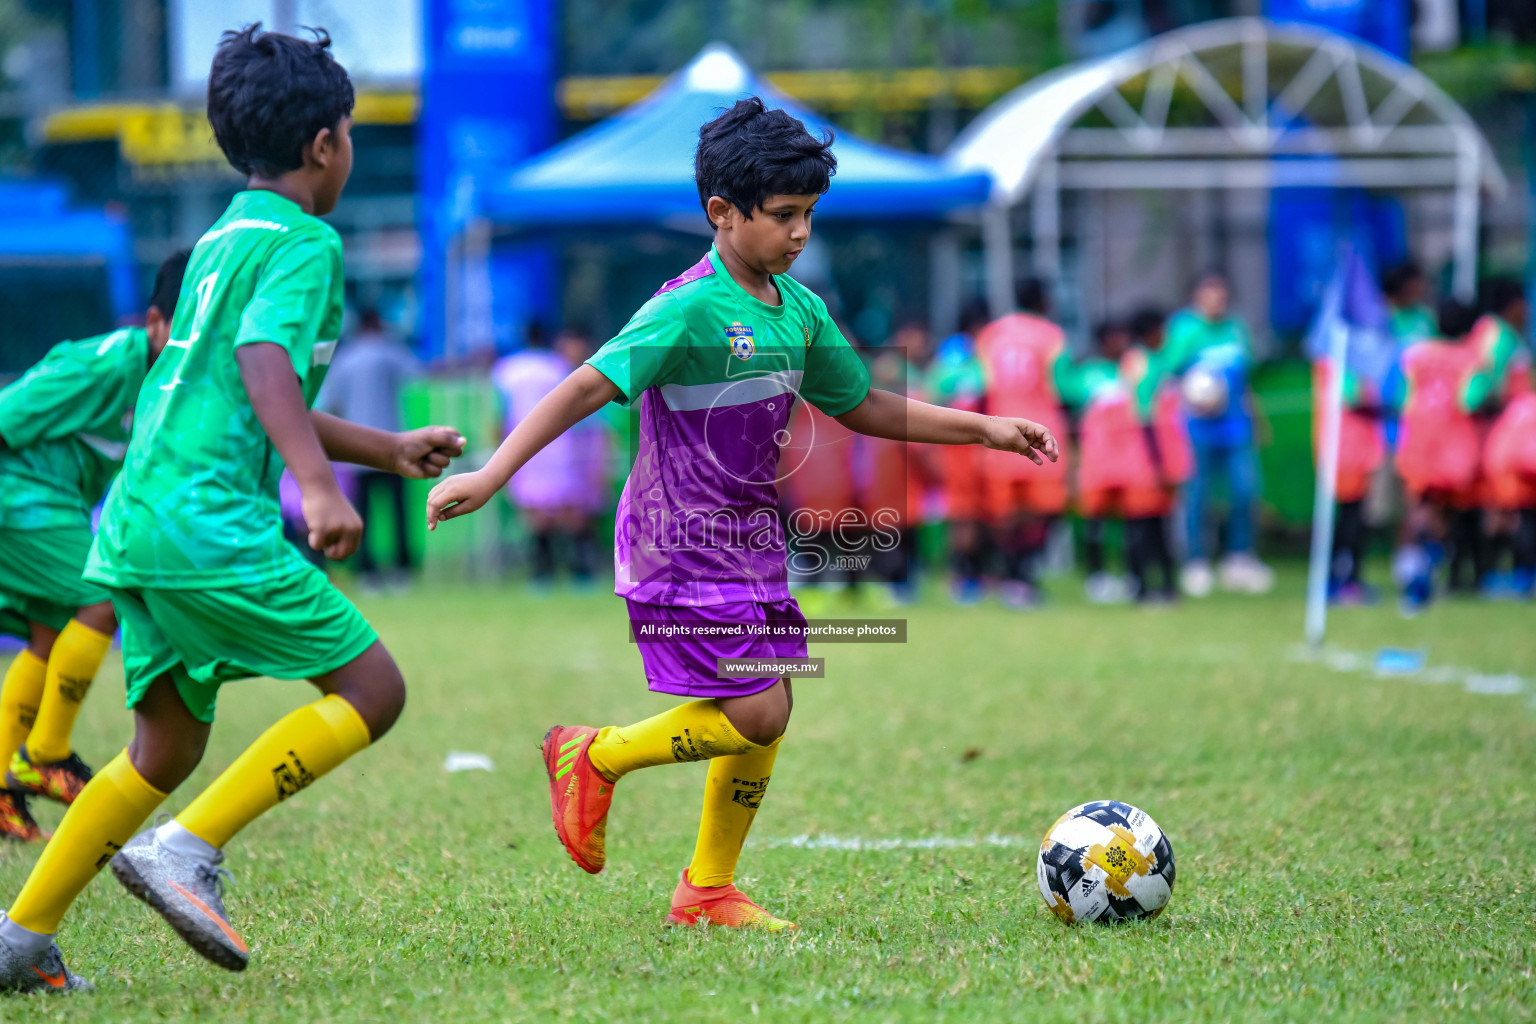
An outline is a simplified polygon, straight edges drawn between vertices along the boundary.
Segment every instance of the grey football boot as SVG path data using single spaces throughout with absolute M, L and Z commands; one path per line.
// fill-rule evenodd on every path
M 212 862 L 181 854 L 158 840 L 154 826 L 131 839 L 110 861 L 114 875 L 127 890 L 157 911 L 189 946 L 209 961 L 232 972 L 244 971 L 249 959 L 248 947 L 231 925 L 222 902 L 223 880 L 229 873 L 218 866 L 223 860 L 222 850 Z
M 44 949 L 30 955 L 17 951 L 4 940 L 0 940 L 0 992 L 23 994 L 38 993 L 62 993 L 94 990 L 94 984 L 70 971 L 64 963 L 57 943 L 51 943 Z

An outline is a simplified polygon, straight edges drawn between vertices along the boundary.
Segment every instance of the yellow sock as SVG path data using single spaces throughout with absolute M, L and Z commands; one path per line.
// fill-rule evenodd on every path
M 745 753 L 717 758 L 710 763 L 698 836 L 688 875 L 689 884 L 701 887 L 723 886 L 731 883 L 741 850 L 768 784 L 781 740 L 776 740 L 770 745 L 757 747 Z
M 48 662 L 45 688 L 32 731 L 25 741 L 32 762 L 53 762 L 69 757 L 72 730 L 81 704 L 111 644 L 111 636 L 96 631 L 72 619 L 55 640 Z
M 142 823 L 167 796 L 148 784 L 133 767 L 126 749 L 95 775 L 72 804 L 6 916 L 21 927 L 46 935 L 56 932 L 67 908 L 119 848 L 130 839 Z
M 340 696 L 330 695 L 287 715 L 258 738 L 247 750 L 175 819 L 179 824 L 214 847 L 222 848 L 237 832 L 284 799 L 293 795 L 371 744 L 368 728 L 353 706 Z
M 0 686 L 0 777 L 9 767 L 11 758 L 27 738 L 34 724 L 43 691 L 47 668 L 46 662 L 24 649 L 13 659 Z
M 663 764 L 698 761 L 747 752 L 755 747 L 737 732 L 714 699 L 688 703 L 632 725 L 620 727 L 609 726 L 601 730 L 589 749 L 589 757 L 598 771 L 614 781 L 633 770 Z

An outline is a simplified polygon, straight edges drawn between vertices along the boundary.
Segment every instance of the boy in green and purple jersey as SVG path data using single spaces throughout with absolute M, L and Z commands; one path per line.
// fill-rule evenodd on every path
M 639 451 L 618 510 L 615 548 L 616 592 L 625 598 L 649 686 L 654 691 L 698 699 L 625 727 L 554 726 L 543 743 L 556 831 L 574 861 L 591 874 L 604 868 L 606 817 L 615 782 L 630 771 L 656 765 L 711 760 L 695 854 L 674 893 L 667 922 L 687 926 L 709 923 L 779 931 L 793 926 L 754 903 L 732 884 L 739 853 L 766 789 L 791 706 L 790 680 L 760 666 L 805 656 L 804 632 L 775 637 L 762 631 L 803 626 L 805 620 L 788 592 L 785 539 L 776 487 L 779 457 L 795 402 L 802 398 L 856 433 L 903 441 L 986 445 L 1041 461 L 1057 457 L 1054 439 L 1036 423 L 931 406 L 870 387 L 867 371 L 815 295 L 786 275 L 808 240 L 812 209 L 829 186 L 835 164 L 829 139 L 813 138 L 798 120 L 749 97 L 700 129 L 695 181 L 716 242 L 702 261 L 661 287 L 620 333 L 534 407 L 481 470 L 444 480 L 428 498 L 429 525 L 480 509 L 538 450 L 610 401 L 641 404 Z M 727 659 L 753 662 L 755 671 L 724 664 Z
M 351 168 L 352 83 L 328 52 L 329 39 L 303 40 L 250 28 L 224 34 L 209 77 L 208 116 L 220 147 L 249 183 L 193 250 L 167 348 L 141 389 L 122 476 L 107 502 L 85 577 L 108 590 L 122 626 L 126 686 L 136 726 L 133 743 L 84 787 L 0 925 L 0 991 L 65 991 L 89 986 L 66 969 L 53 937 L 68 906 L 105 863 L 127 889 L 162 915 L 192 948 L 221 967 L 241 971 L 250 955 L 222 905 L 222 848 L 239 830 L 382 736 L 404 708 L 400 671 L 356 609 L 282 537 L 278 487 L 285 465 L 300 483 L 311 546 L 336 559 L 355 551 L 363 526 L 331 474 L 331 458 L 415 477 L 436 476 L 463 447 L 457 431 L 437 426 L 393 435 L 310 412 L 336 345 L 342 318 L 342 246 L 336 232 L 317 218 L 334 208 Z M 211 727 L 218 688 L 226 682 L 258 675 L 310 680 L 326 695 L 274 724 L 175 819 L 133 837 L 134 830 L 199 763 Z
M 107 591 L 81 578 L 92 542 L 91 516 L 122 465 L 140 384 L 166 344 L 187 258 L 184 251 L 167 259 L 158 270 L 144 327 L 126 327 L 98 337 L 59 344 L 17 381 L 0 390 L 0 631 L 27 639 L 27 646 L 9 665 L 0 694 L 0 771 L 8 774 L 0 798 L 0 837 L 29 842 L 45 838 L 29 813 L 27 797 L 40 795 L 69 805 L 91 779 L 91 771 L 71 749 L 71 734 L 78 711 L 118 627 Z

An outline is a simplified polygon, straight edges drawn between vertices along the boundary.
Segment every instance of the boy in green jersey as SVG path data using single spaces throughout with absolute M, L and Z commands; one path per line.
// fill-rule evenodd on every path
M 91 778 L 91 771 L 71 749 L 70 737 L 77 712 L 118 628 L 107 591 L 81 578 L 92 542 L 91 509 L 102 499 L 123 461 L 139 385 L 166 344 L 188 254 L 180 251 L 159 267 L 144 327 L 126 327 L 98 337 L 59 344 L 23 376 L 0 391 L 0 631 L 27 639 L 27 647 L 11 662 L 0 688 L 0 769 L 10 771 L 0 798 L 0 837 L 32 842 L 44 838 L 29 812 L 27 798 L 36 794 L 70 804 Z
M 1438 326 L 1435 313 L 1427 300 L 1429 283 L 1418 263 L 1410 261 L 1384 272 L 1381 281 L 1381 289 L 1388 307 L 1388 333 L 1400 348 L 1412 343 L 1437 336 Z
M 392 435 L 310 411 L 336 344 L 342 317 L 342 246 L 337 234 L 317 218 L 333 209 L 351 169 L 352 86 L 321 32 L 313 42 L 250 28 L 224 36 L 209 73 L 208 114 L 217 142 L 249 183 L 195 247 L 165 353 L 144 382 L 121 478 L 107 502 L 85 577 L 108 589 L 121 624 L 128 703 L 137 721 L 133 743 L 82 790 L 0 925 L 0 990 L 68 990 L 89 985 L 67 970 L 52 937 L 70 903 L 104 864 L 136 896 L 153 906 L 197 952 L 231 971 L 245 968 L 248 949 L 227 918 L 221 901 L 222 848 L 241 828 L 382 736 L 403 709 L 404 687 L 399 670 L 356 609 L 282 537 L 277 482 L 286 465 L 300 484 L 311 546 L 339 559 L 356 549 L 363 525 L 338 488 L 329 459 L 417 477 L 437 476 L 464 441 L 450 428 L 432 427 Z M 326 696 L 274 724 L 174 820 L 133 837 L 134 830 L 197 765 L 205 748 L 221 683 L 257 675 L 310 679 Z

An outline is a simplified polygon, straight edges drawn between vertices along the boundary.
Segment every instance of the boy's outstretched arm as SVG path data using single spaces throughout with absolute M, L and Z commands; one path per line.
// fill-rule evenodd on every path
M 353 423 L 324 412 L 311 411 L 310 416 L 322 447 L 331 460 L 350 463 L 415 479 L 435 478 L 464 450 L 465 438 L 451 427 L 431 426 L 408 431 L 389 432 Z
M 237 346 L 235 355 L 241 378 L 258 420 L 301 489 L 303 514 L 309 529 L 309 545 L 332 559 L 344 559 L 356 551 L 364 524 L 341 491 L 315 429 L 288 351 L 273 342 L 256 342 Z
M 1030 420 L 992 416 L 935 406 L 872 387 L 863 401 L 853 409 L 834 418 L 848 429 L 865 435 L 909 442 L 957 445 L 980 444 L 993 449 L 1011 451 L 1024 455 L 1037 464 L 1043 464 L 1043 458 L 1055 462 L 1059 456 L 1056 441 L 1047 428 Z
M 449 477 L 434 487 L 427 500 L 428 529 L 434 530 L 438 522 L 479 510 L 534 455 L 570 428 L 622 393 L 612 382 L 592 366 L 583 364 L 574 371 L 538 403 L 501 444 L 486 465 L 479 470 Z

